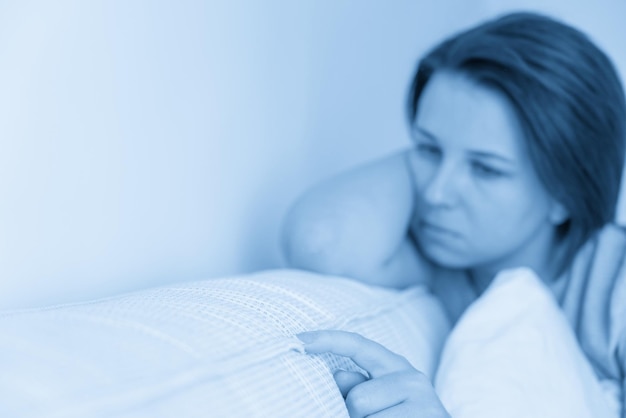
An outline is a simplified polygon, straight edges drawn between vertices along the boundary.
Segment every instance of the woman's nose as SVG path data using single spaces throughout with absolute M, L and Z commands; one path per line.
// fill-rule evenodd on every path
M 424 202 L 431 206 L 453 206 L 458 196 L 457 184 L 459 180 L 453 171 L 450 167 L 439 166 L 430 179 L 425 185 L 422 191 L 422 198 Z

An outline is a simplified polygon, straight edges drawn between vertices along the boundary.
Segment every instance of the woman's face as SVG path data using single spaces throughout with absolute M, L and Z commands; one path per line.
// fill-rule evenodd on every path
M 538 257 L 554 243 L 554 225 L 563 219 L 562 208 L 554 202 L 539 180 L 525 149 L 522 131 L 511 104 L 497 91 L 478 84 L 461 73 L 449 72 L 437 72 L 429 81 L 420 99 L 418 114 L 414 123 L 414 148 L 410 160 L 416 185 L 417 205 L 412 227 L 421 249 L 433 261 L 443 266 L 453 268 L 483 268 L 495 271 L 520 265 L 535 266 Z

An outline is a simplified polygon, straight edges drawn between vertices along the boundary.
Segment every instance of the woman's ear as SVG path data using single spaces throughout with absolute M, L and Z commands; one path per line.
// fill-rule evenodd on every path
M 563 224 L 564 222 L 568 220 L 570 216 L 568 211 L 559 201 L 553 201 L 550 209 L 549 218 L 552 223 L 556 226 Z

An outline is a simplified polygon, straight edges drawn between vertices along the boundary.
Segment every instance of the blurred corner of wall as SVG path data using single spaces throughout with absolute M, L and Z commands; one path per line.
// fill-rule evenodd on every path
M 81 1 L 12 0 L 0 3 L 0 273 L 0 309 L 76 301 L 180 281 L 239 274 L 283 266 L 277 239 L 282 217 L 296 196 L 315 182 L 348 167 L 409 145 L 403 109 L 409 81 L 420 54 L 442 37 L 506 7 L 487 1 L 448 0 L 441 2 L 403 0 L 386 3 L 371 0 L 358 2 L 266 1 L 137 0 Z M 607 29 L 595 24 L 600 37 L 612 38 Z M 617 39 L 606 39 L 613 49 L 618 45 Z M 505 2 L 511 8 L 523 2 Z

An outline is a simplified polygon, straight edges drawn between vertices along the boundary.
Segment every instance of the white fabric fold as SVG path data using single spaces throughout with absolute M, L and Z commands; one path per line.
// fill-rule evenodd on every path
M 606 385 L 600 384 L 591 366 L 579 346 L 573 331 L 550 291 L 530 269 L 521 268 L 500 273 L 481 297 L 471 304 L 453 329 L 444 347 L 435 383 L 436 390 L 453 418 L 497 417 L 518 418 L 548 417 L 553 418 L 620 418 L 619 404 L 612 403 L 613 393 L 607 401 Z

